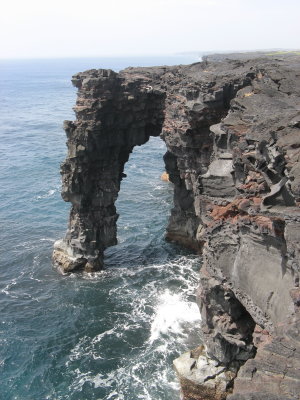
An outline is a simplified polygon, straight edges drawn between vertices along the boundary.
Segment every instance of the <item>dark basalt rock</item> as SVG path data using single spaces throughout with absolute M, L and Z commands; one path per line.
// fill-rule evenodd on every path
M 242 54 L 229 57 L 210 57 L 203 62 L 187 66 L 140 68 L 129 68 L 118 73 L 108 70 L 92 70 L 74 75 L 73 82 L 78 89 L 75 122 L 64 122 L 68 141 L 68 156 L 61 169 L 63 182 L 62 197 L 72 205 L 66 238 L 55 243 L 54 261 L 66 272 L 78 269 L 93 271 L 103 268 L 103 249 L 116 243 L 116 224 L 118 216 L 114 205 L 119 191 L 125 164 L 134 146 L 143 144 L 152 136 L 160 136 L 166 143 L 168 150 L 164 158 L 169 179 L 174 185 L 174 205 L 167 229 L 167 239 L 177 241 L 202 253 L 203 262 L 198 293 L 198 302 L 202 317 L 204 346 L 201 350 L 187 353 L 175 361 L 185 399 L 300 399 L 300 357 L 299 326 L 300 314 L 299 263 L 300 241 L 299 227 L 300 213 L 300 57 L 295 54 L 270 57 Z

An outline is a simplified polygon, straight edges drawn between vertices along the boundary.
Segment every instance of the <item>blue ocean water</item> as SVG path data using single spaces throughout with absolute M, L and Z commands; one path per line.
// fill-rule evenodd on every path
M 75 103 L 76 92 L 69 82 L 72 74 L 90 68 L 110 68 L 118 70 L 127 66 L 187 63 L 197 61 L 189 57 L 170 58 L 92 59 L 0 61 L 0 252 L 1 267 L 0 290 L 0 372 L 1 378 L 0 399 L 7 400 L 94 400 L 107 399 L 124 400 L 147 399 L 164 400 L 179 399 L 178 386 L 171 362 L 176 356 L 199 343 L 199 314 L 195 301 L 199 264 L 198 258 L 177 246 L 164 241 L 164 231 L 172 203 L 172 185 L 159 179 L 164 169 L 162 157 L 165 151 L 164 143 L 158 138 L 151 138 L 148 143 L 135 149 L 126 166 L 127 178 L 123 180 L 117 206 L 120 217 L 118 223 L 118 245 L 106 250 L 106 270 L 99 273 L 62 275 L 51 265 L 52 243 L 65 234 L 69 205 L 63 202 L 60 196 L 59 165 L 66 155 L 65 136 L 61 126 L 64 119 L 75 119 L 71 108 Z

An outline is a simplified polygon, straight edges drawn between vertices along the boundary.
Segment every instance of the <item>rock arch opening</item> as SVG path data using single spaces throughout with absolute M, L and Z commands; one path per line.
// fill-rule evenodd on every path
M 117 228 L 117 236 L 118 244 L 105 250 L 104 255 L 105 265 L 109 267 L 119 263 L 123 266 L 131 266 L 138 262 L 138 264 L 147 264 L 160 261 L 161 257 L 167 257 L 172 248 L 164 244 L 165 231 L 173 202 L 173 185 L 168 182 L 161 179 L 165 167 L 163 156 L 166 151 L 165 143 L 158 137 L 150 137 L 149 141 L 141 146 L 136 146 L 125 165 L 124 172 L 126 176 L 122 180 L 118 197 L 115 204 L 118 215 Z

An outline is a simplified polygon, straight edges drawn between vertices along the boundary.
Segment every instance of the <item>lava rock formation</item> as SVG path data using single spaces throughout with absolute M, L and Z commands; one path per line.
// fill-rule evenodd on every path
M 118 217 L 115 206 L 125 165 L 134 146 L 143 144 L 152 136 L 161 136 L 168 148 L 164 159 L 169 179 L 174 185 L 174 205 L 167 229 L 166 238 L 192 248 L 203 255 L 198 294 L 198 302 L 201 314 L 204 345 L 180 357 L 174 362 L 185 399 L 272 400 L 300 399 L 300 311 L 299 264 L 300 236 L 300 57 L 294 53 L 280 56 L 210 57 L 199 63 L 186 66 L 139 68 L 129 68 L 117 73 L 110 70 L 90 70 L 73 76 L 73 83 L 78 89 L 75 122 L 65 121 L 68 155 L 62 167 L 62 198 L 72 204 L 68 228 L 65 238 L 55 243 L 54 260 L 64 272 L 80 269 L 94 271 L 103 268 L 103 250 L 116 243 L 116 223 Z

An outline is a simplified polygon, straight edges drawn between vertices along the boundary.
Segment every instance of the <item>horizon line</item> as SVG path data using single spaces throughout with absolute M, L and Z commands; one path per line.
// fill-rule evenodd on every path
M 200 50 L 182 51 L 174 53 L 155 53 L 119 54 L 93 55 L 88 55 L 56 56 L 43 56 L 21 57 L 0 57 L 0 61 L 11 61 L 42 60 L 50 60 L 73 59 L 82 59 L 105 58 L 134 58 L 141 57 L 145 58 L 149 57 L 178 57 L 199 56 L 215 54 L 222 54 L 255 52 L 274 51 L 299 51 L 299 49 L 293 48 L 263 48 L 259 49 L 258 48 L 254 49 L 240 49 L 236 50 L 232 49 L 220 50 L 221 49 L 211 50 Z

